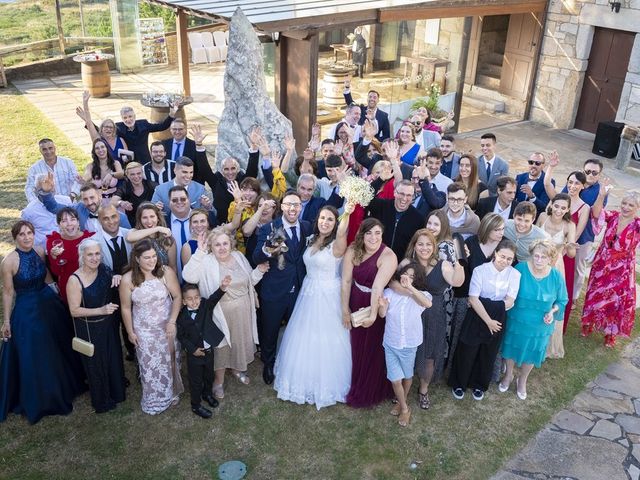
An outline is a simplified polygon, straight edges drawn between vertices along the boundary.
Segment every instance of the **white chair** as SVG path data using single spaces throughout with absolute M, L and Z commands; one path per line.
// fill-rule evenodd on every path
M 224 32 L 220 31 L 213 31 L 213 38 L 215 45 L 221 49 L 221 57 L 223 61 L 226 60 L 228 47 L 227 46 Z
M 213 41 L 213 37 L 211 32 L 201 32 L 201 36 L 203 45 L 205 49 L 209 64 L 210 63 L 218 62 L 222 61 L 221 49 L 215 46 Z
M 188 34 L 189 42 L 192 54 L 191 61 L 195 64 L 208 62 L 207 55 L 205 48 L 203 47 L 201 34 L 198 32 L 190 32 Z

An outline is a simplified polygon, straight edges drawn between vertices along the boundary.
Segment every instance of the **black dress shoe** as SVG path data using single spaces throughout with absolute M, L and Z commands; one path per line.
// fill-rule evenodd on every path
M 203 396 L 202 399 L 206 401 L 212 408 L 215 408 L 219 406 L 219 403 L 217 399 L 212 396 L 214 395 L 208 394 L 210 395 Z
M 192 406 L 191 411 L 195 414 L 205 419 L 211 418 L 212 414 L 212 412 L 206 408 L 200 405 L 196 406 Z
M 273 367 L 269 365 L 265 365 L 263 369 L 263 374 L 262 374 L 265 384 L 270 385 L 272 384 L 275 378 L 274 372 L 273 371 Z

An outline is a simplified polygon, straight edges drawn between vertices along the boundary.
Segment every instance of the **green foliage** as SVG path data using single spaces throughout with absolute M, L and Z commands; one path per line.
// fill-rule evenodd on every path
M 144 2 L 139 2 L 139 14 L 140 18 L 154 18 L 159 17 L 163 19 L 165 27 L 165 32 L 175 31 L 176 27 L 176 17 L 174 11 L 170 9 L 157 5 Z
M 440 95 L 440 91 L 441 87 L 438 83 L 432 83 L 428 91 L 428 99 L 419 99 L 414 102 L 410 110 L 416 110 L 423 107 L 425 108 L 434 114 L 439 110 L 438 103 Z

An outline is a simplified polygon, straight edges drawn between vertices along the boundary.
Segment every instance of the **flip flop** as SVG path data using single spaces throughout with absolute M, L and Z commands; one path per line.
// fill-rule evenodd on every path
M 249 385 L 250 381 L 249 377 L 243 372 L 241 372 L 235 371 L 234 373 L 233 371 L 233 375 L 241 384 L 248 385 Z
M 398 424 L 402 427 L 406 427 L 409 425 L 411 413 L 411 409 L 410 408 L 405 412 L 400 412 L 400 413 L 398 417 Z
M 395 404 L 391 410 L 390 413 L 392 416 L 399 416 L 401 412 L 401 408 L 399 404 Z
M 212 390 L 213 394 L 216 399 L 220 400 L 224 398 L 224 390 L 223 385 L 214 384 Z

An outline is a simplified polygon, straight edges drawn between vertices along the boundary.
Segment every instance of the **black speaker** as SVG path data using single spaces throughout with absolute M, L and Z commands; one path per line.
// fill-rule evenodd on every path
M 616 156 L 620 145 L 620 136 L 623 130 L 625 124 L 612 121 L 608 121 L 604 122 L 599 122 L 592 150 L 592 153 L 608 158 L 612 158 Z

